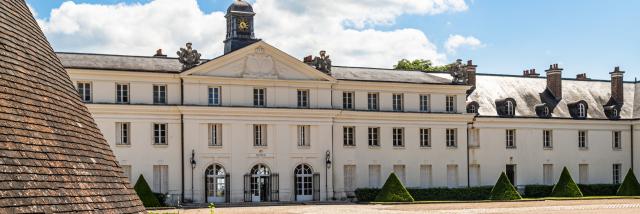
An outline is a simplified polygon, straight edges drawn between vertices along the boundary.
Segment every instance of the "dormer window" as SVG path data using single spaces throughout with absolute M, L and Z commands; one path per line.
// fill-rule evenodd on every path
M 579 103 L 578 106 L 578 117 L 585 118 L 587 116 L 586 113 L 586 108 L 585 104 L 581 103 Z
M 620 118 L 620 112 L 621 106 L 617 105 L 605 105 L 604 107 L 603 105 L 604 112 L 608 119 L 615 120 L 621 119 Z
M 466 112 L 470 114 L 478 114 L 478 111 L 479 105 L 476 101 L 472 101 L 468 103 L 466 108 Z
M 588 107 L 587 103 L 583 100 L 572 103 L 568 103 L 567 106 L 569 110 L 571 117 L 573 117 L 575 119 L 586 119 L 588 115 Z
M 614 108 L 612 111 L 612 117 L 616 118 L 620 115 L 618 115 L 618 110 Z
M 535 106 L 535 110 L 538 117 L 545 118 L 550 118 L 551 116 L 551 109 L 548 104 L 544 103 L 536 105 Z
M 542 113 L 545 117 L 546 116 L 550 115 L 550 111 L 548 107 L 546 106 L 542 109 Z
M 506 112 L 505 112 L 507 116 L 513 116 L 515 111 L 513 101 L 509 100 L 507 101 L 506 102 Z
M 496 106 L 498 115 L 502 117 L 514 117 L 517 104 L 513 98 L 506 98 L 504 99 L 499 99 L 495 101 Z
M 477 110 L 474 105 L 470 105 L 468 109 L 468 113 L 477 113 Z

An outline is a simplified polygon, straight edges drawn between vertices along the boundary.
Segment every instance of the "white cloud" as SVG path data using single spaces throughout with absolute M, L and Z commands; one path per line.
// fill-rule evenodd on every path
M 445 47 L 446 51 L 451 54 L 455 54 L 458 48 L 465 47 L 465 46 L 474 49 L 481 47 L 485 46 L 484 45 L 480 40 L 472 36 L 465 37 L 460 35 L 450 35 L 445 43 L 444 47 Z
M 414 29 L 399 29 L 387 31 L 375 30 L 373 26 L 393 24 L 398 16 L 407 14 L 420 15 L 430 15 L 468 10 L 464 0 L 327 0 L 323 1 L 311 0 L 257 0 L 252 4 L 256 13 L 256 36 L 298 58 L 311 54 L 315 54 L 322 49 L 327 50 L 336 65 L 345 65 L 390 67 L 401 58 L 425 58 L 441 64 L 446 62 L 446 54 L 438 52 L 436 47 L 422 31 Z M 124 4 L 110 5 L 63 3 L 59 8 L 52 10 L 49 20 L 39 20 L 46 34 L 57 51 L 93 52 L 102 53 L 152 55 L 157 48 L 163 48 L 168 55 L 175 55 L 176 50 L 188 41 L 193 42 L 195 48 L 209 58 L 222 54 L 226 26 L 223 12 L 204 13 L 199 9 L 196 0 L 157 0 L 144 4 Z

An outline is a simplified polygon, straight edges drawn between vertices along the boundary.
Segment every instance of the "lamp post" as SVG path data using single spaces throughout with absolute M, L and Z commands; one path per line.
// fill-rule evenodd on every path
M 326 151 L 325 160 L 326 167 L 325 170 L 325 198 L 328 199 L 328 171 L 331 167 L 331 154 L 329 150 Z
M 195 150 L 192 149 L 192 153 L 190 162 L 192 171 L 191 174 L 191 198 L 192 204 L 194 201 L 194 170 L 196 166 L 195 155 Z

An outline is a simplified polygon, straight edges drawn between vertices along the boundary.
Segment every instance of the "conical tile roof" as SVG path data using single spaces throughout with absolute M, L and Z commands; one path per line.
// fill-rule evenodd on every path
M 23 0 L 0 0 L 0 213 L 51 213 L 74 212 L 111 213 L 134 213 L 145 212 L 141 202 L 129 185 L 111 150 L 84 104 L 81 101 L 68 75 L 59 61 Z

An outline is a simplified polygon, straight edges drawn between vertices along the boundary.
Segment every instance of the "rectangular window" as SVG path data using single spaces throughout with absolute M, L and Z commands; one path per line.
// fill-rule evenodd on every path
M 153 85 L 153 103 L 156 104 L 167 104 L 167 90 L 166 85 Z
M 125 84 L 117 83 L 116 86 L 116 103 L 120 103 L 122 104 L 129 103 L 129 84 Z
M 301 89 L 297 90 L 297 107 L 300 108 L 309 108 L 309 91 L 307 90 L 299 90 Z
M 420 147 L 431 147 L 431 129 L 429 128 L 421 128 L 420 131 Z
M 165 123 L 155 123 L 154 125 L 153 123 L 154 130 L 153 135 L 154 133 L 154 144 L 159 145 L 167 145 L 167 124 Z
M 130 123 L 124 122 L 117 122 L 116 125 L 116 145 L 130 145 Z
M 262 124 L 260 125 L 253 125 L 254 142 L 254 146 L 267 146 L 266 136 L 266 132 L 267 130 L 266 125 Z
M 545 185 L 552 185 L 554 184 L 553 171 L 553 164 L 543 164 L 543 181 Z
M 469 147 L 473 147 L 476 148 L 480 147 L 480 130 L 477 128 L 473 128 L 469 129 Z
M 589 165 L 587 164 L 579 164 L 579 180 L 578 180 L 580 184 L 589 184 Z
M 612 140 L 613 144 L 613 149 L 618 150 L 622 149 L 622 142 L 621 135 L 621 131 L 613 131 L 613 136 Z
M 92 86 L 91 82 L 78 82 L 77 85 L 77 89 L 80 97 L 83 102 L 87 103 L 91 103 L 92 101 Z
M 423 188 L 427 188 L 432 187 L 432 166 L 430 165 L 420 165 L 420 187 Z
M 404 147 L 404 128 L 393 128 L 393 146 L 396 147 Z
M 379 103 L 378 98 L 379 94 L 377 93 L 368 93 L 368 110 L 371 111 L 375 111 L 379 110 Z
M 480 165 L 478 164 L 470 164 L 469 167 L 469 178 L 470 186 L 480 186 L 481 184 L 481 179 L 480 181 L 481 176 L 480 171 Z
M 515 137 L 516 130 L 514 129 L 510 129 L 506 130 L 506 148 L 516 148 L 516 144 Z
M 620 184 L 621 182 L 621 164 L 613 164 L 613 176 L 612 181 L 613 179 L 613 184 Z
M 378 188 L 380 187 L 381 173 L 381 166 L 379 165 L 369 165 L 369 187 L 372 188 Z
M 208 145 L 211 146 L 222 146 L 222 124 L 209 124 L 209 141 Z
M 354 165 L 344 165 L 344 186 L 345 194 L 348 196 L 355 196 L 354 192 L 356 188 L 356 166 Z
M 454 148 L 457 147 L 457 129 L 446 129 L 446 146 L 450 148 Z
M 399 178 L 403 185 L 406 185 L 406 180 L 405 165 L 393 165 L 393 171 L 397 176 Z
M 124 177 L 125 175 L 130 183 L 132 182 L 131 176 L 132 172 L 132 170 L 131 165 L 123 165 L 121 166 L 123 171 Z
M 208 105 L 219 105 L 221 104 L 220 99 L 221 101 L 220 96 L 221 88 L 219 87 L 209 87 L 208 90 Z
M 343 142 L 344 146 L 355 146 L 355 138 L 354 140 L 355 132 L 355 127 L 343 127 Z
M 380 128 L 378 127 L 369 127 L 368 130 L 368 145 L 371 146 L 376 147 L 380 146 L 379 141 L 379 134 Z
M 454 95 L 447 95 L 446 98 L 446 112 L 449 113 L 455 113 L 456 111 L 456 96 Z
M 588 140 L 587 136 L 587 131 L 582 130 L 578 132 L 578 147 L 581 149 L 587 149 L 587 144 Z
M 354 109 L 353 100 L 354 102 L 354 92 L 343 92 L 343 109 Z
M 393 111 L 399 112 L 403 111 L 403 94 L 393 94 L 392 97 L 392 103 Z
M 458 165 L 452 164 L 454 165 L 447 165 L 447 187 L 450 188 L 454 188 L 459 186 L 458 183 Z
M 552 130 L 543 130 L 543 148 L 548 149 L 554 148 L 553 147 L 553 135 Z
M 297 128 L 297 138 L 298 144 L 296 144 L 300 147 L 309 147 L 310 145 L 310 126 L 308 125 L 298 125 Z
M 255 107 L 266 107 L 266 89 L 264 88 L 254 88 L 253 92 L 254 96 L 254 100 L 253 102 Z
M 507 164 L 506 167 L 506 173 L 507 177 L 512 184 L 513 185 L 515 186 L 517 184 L 516 179 L 517 179 L 516 174 L 516 165 L 514 164 Z
M 153 192 L 166 194 L 168 191 L 168 165 L 154 165 L 153 168 Z
M 423 112 L 429 112 L 430 110 L 430 95 L 420 95 L 420 111 Z

